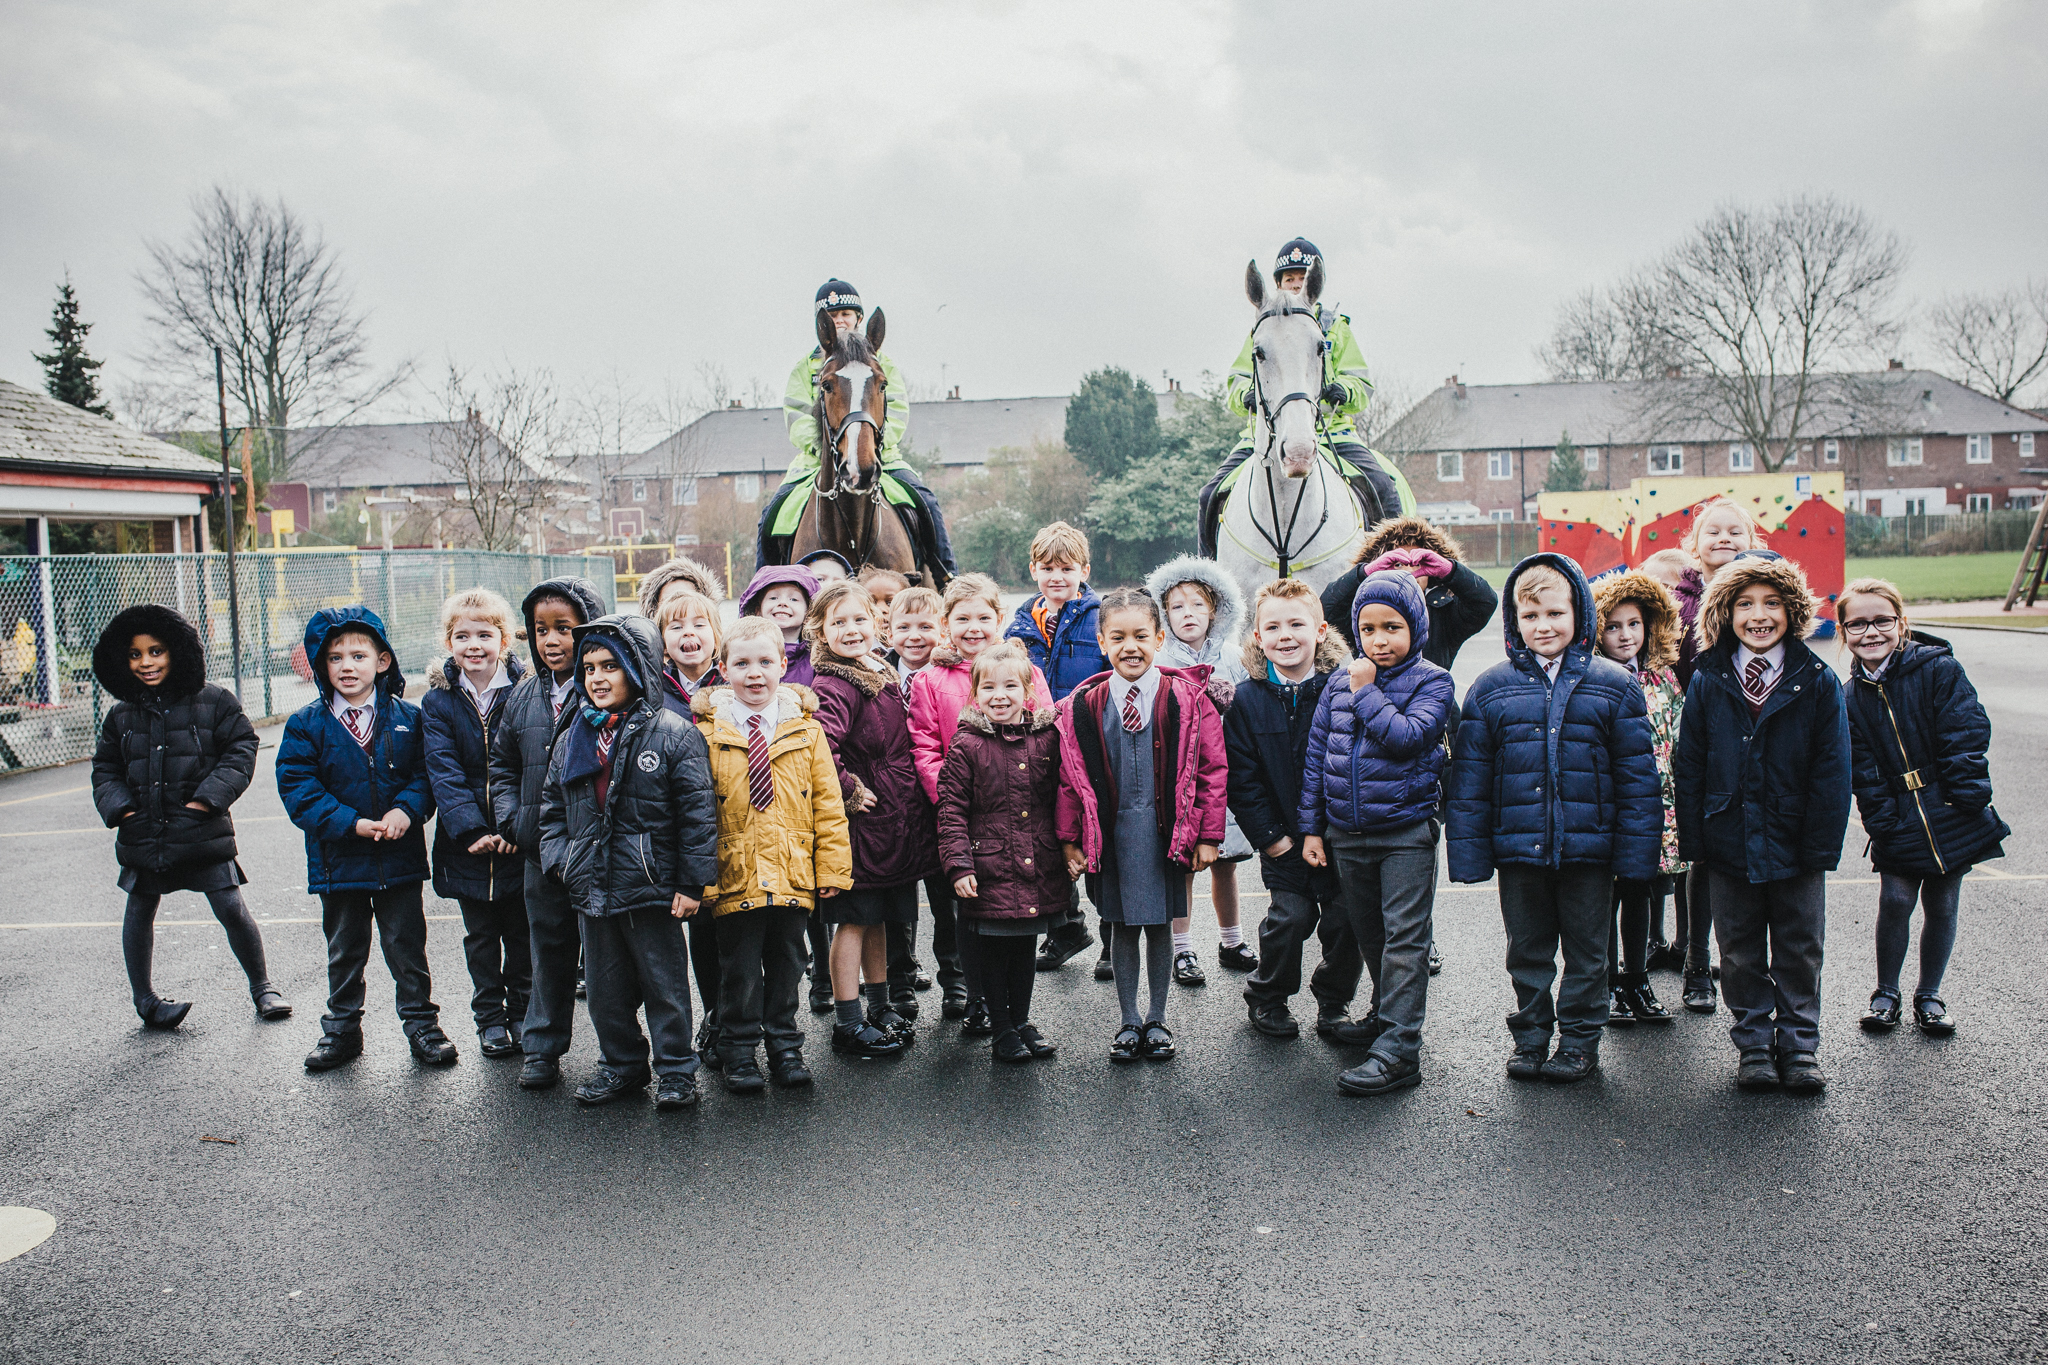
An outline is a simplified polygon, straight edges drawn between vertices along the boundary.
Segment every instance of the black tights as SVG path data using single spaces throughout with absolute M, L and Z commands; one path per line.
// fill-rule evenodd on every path
M 1638 983 L 1644 972 L 1650 921 L 1650 907 L 1658 883 L 1654 881 L 1617 878 L 1614 884 L 1615 903 L 1608 944 L 1609 986 Z
M 997 1032 L 1015 1029 L 1029 1022 L 1036 974 L 1035 959 L 1037 944 L 1035 935 L 986 935 L 961 927 L 954 939 L 969 996 L 984 999 Z
M 1711 961 L 1709 944 L 1713 926 L 1704 865 L 1695 865 L 1694 870 L 1669 877 L 1673 895 L 1674 921 L 1670 946 L 1681 951 L 1685 958 L 1684 970 L 1688 974 L 1708 972 Z M 1651 928 L 1655 936 L 1662 937 L 1662 900 L 1660 895 L 1656 899 Z
M 122 933 L 123 952 L 135 1002 L 139 1007 L 157 999 L 151 983 L 155 920 L 161 897 L 132 892 L 127 900 Z M 212 911 L 225 930 L 233 951 L 253 989 L 268 982 L 264 950 L 259 929 L 235 886 L 205 893 Z
M 1148 1024 L 1163 1022 L 1171 978 L 1172 952 L 1171 924 L 1136 926 L 1112 922 L 1105 925 L 1114 934 L 1112 956 L 1116 984 L 1124 1026 L 1136 1028 Z M 1149 1012 L 1141 1017 L 1137 1010 L 1140 940 L 1144 942 L 1150 1002 Z

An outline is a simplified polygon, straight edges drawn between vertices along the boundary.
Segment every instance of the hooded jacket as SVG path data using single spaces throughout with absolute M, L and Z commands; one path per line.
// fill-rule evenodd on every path
M 1317 645 L 1311 677 L 1293 687 L 1276 681 L 1256 635 L 1246 635 L 1240 659 L 1249 676 L 1235 688 L 1233 704 L 1222 720 L 1229 770 L 1227 791 L 1230 811 L 1253 848 L 1259 851 L 1262 880 L 1269 890 L 1289 890 L 1326 904 L 1335 898 L 1335 874 L 1329 867 L 1314 868 L 1302 860 L 1297 827 L 1303 774 L 1319 700 L 1333 673 L 1344 666 L 1349 656 L 1333 632 Z M 1264 851 L 1285 836 L 1293 845 L 1280 859 L 1269 858 Z
M 1077 595 L 1062 605 L 1055 619 L 1050 643 L 1039 627 L 1035 613 L 1045 601 L 1041 593 L 1020 605 L 1003 636 L 1021 643 L 1032 663 L 1049 683 L 1049 703 L 1063 700 L 1078 684 L 1108 669 L 1108 662 L 1098 646 L 1100 597 L 1083 582 Z
M 93 762 L 93 800 L 103 822 L 117 829 L 116 854 L 120 866 L 158 874 L 177 866 L 215 864 L 233 859 L 238 852 L 229 808 L 252 782 L 258 751 L 258 739 L 234 692 L 206 682 L 204 650 L 194 626 L 176 610 L 153 604 L 126 608 L 111 621 L 95 645 L 92 669 L 101 686 L 117 700 L 104 718 Z M 128 649 L 136 634 L 152 635 L 166 645 L 170 663 L 163 683 L 154 689 L 143 686 L 128 669 Z M 206 805 L 204 813 L 185 808 L 193 800 Z
M 1647 879 L 1657 875 L 1662 815 L 1651 731 L 1641 690 L 1629 672 L 1598 654 L 1592 642 L 1596 616 L 1592 593 L 1578 564 L 1567 556 L 1543 552 L 1521 561 L 1509 575 L 1500 597 L 1510 604 L 1520 575 L 1539 564 L 1562 573 L 1572 591 L 1576 632 L 1563 653 L 1554 685 L 1522 637 L 1514 610 L 1501 613 L 1508 659 L 1488 669 L 1467 692 L 1451 772 L 1448 854 L 1450 877 L 1460 883 L 1485 881 L 1497 866 L 1610 866 L 1618 878 Z
M 1053 819 L 1059 784 L 1059 740 L 1053 708 L 1029 711 L 1021 722 L 998 726 L 973 704 L 961 712 L 960 725 L 940 773 L 937 817 L 939 846 L 948 880 L 976 877 L 976 897 L 955 899 L 956 913 L 981 920 L 1040 918 L 1067 907 L 1072 893 Z
M 1186 670 L 1161 667 L 1151 727 L 1158 798 L 1154 803 L 1169 864 L 1191 869 L 1196 843 L 1222 844 L 1226 832 L 1228 762 L 1219 715 L 1207 691 L 1208 669 L 1200 666 Z M 1061 781 L 1055 807 L 1055 826 L 1061 841 L 1081 848 L 1089 874 L 1098 873 L 1105 835 L 1102 811 L 1117 811 L 1116 783 L 1105 754 L 1101 730 L 1110 674 L 1103 673 L 1083 684 L 1057 707 L 1056 725 L 1061 741 Z
M 1664 815 L 1659 871 L 1669 876 L 1689 867 L 1679 854 L 1673 761 L 1684 697 L 1674 668 L 1681 625 L 1676 600 L 1659 580 L 1637 569 L 1604 577 L 1593 584 L 1597 611 L 1596 640 L 1603 637 L 1608 618 L 1622 603 L 1635 602 L 1644 618 L 1645 639 L 1632 666 L 1628 665 L 1644 695 L 1647 716 L 1652 728 Z
M 662 594 L 671 585 L 680 582 L 715 604 L 724 600 L 724 590 L 718 582 L 715 572 L 693 558 L 678 556 L 658 566 L 642 578 L 637 593 L 640 614 L 651 621 L 655 619 Z
M 935 874 L 939 867 L 933 807 L 918 776 L 905 701 L 894 668 L 879 671 L 846 663 L 822 649 L 813 686 L 817 701 L 816 715 L 831 749 L 843 802 L 852 802 L 862 790 L 874 794 L 876 804 L 862 813 L 848 812 L 855 890 L 904 886 Z
M 1145 587 L 1164 613 L 1169 592 L 1190 581 L 1204 586 L 1216 603 L 1208 635 L 1199 647 L 1190 647 L 1169 631 L 1157 658 L 1160 664 L 1174 667 L 1209 666 L 1215 679 L 1232 689 L 1248 676 L 1242 663 L 1239 637 L 1245 618 L 1244 594 L 1233 576 L 1223 573 L 1215 560 L 1183 555 L 1167 562 L 1148 576 Z M 1230 699 L 1226 696 L 1219 704 L 1219 711 L 1227 707 Z
M 542 871 L 563 883 L 577 912 L 596 918 L 648 910 L 669 914 L 676 893 L 697 901 L 717 876 L 717 828 L 707 751 L 695 727 L 665 708 L 646 683 L 659 687 L 660 639 L 650 622 L 639 616 L 606 615 L 576 629 L 576 660 L 594 646 L 614 650 L 636 683 L 636 696 L 620 711 L 610 756 L 608 787 L 601 802 L 597 768 L 575 763 L 585 748 L 565 738 L 555 746 L 543 792 L 539 842 Z M 594 732 L 582 712 L 590 702 L 582 689 L 580 678 L 564 713 L 594 741 Z
M 910 695 L 910 721 L 917 772 L 929 798 L 936 803 L 938 775 L 964 709 L 972 702 L 972 664 L 947 645 L 933 650 L 929 665 L 913 677 Z M 1032 690 L 1027 694 L 1026 705 L 1034 709 L 1050 705 L 1052 693 L 1044 674 L 1034 665 L 1032 672 Z
M 1349 613 L 1353 621 L 1367 604 L 1392 607 L 1408 622 L 1412 643 L 1408 655 L 1353 691 L 1347 671 L 1334 672 L 1321 692 L 1309 734 L 1297 811 L 1297 829 L 1303 835 L 1322 835 L 1331 824 L 1349 833 L 1406 827 L 1435 816 L 1441 800 L 1441 780 L 1447 757 L 1444 740 L 1455 689 L 1450 674 L 1424 657 L 1430 623 L 1422 592 L 1413 575 L 1396 569 L 1371 574 L 1360 584 Z
M 1698 649 L 1696 630 L 1697 620 L 1705 594 L 1705 582 L 1701 570 L 1690 566 L 1681 575 L 1679 584 L 1671 590 L 1680 612 L 1680 629 L 1676 675 L 1682 688 L 1690 685 Z
M 748 911 L 773 903 L 811 910 L 821 888 L 852 889 L 853 871 L 848 823 L 829 744 L 816 718 L 817 699 L 809 689 L 784 684 L 778 688 L 768 748 L 774 793 L 768 809 L 755 811 L 750 798 L 747 739 L 738 704 L 730 686 L 700 691 L 691 704 L 708 747 L 717 802 L 719 839 L 716 883 L 705 898 L 716 916 Z
M 1696 669 L 1687 691 L 1674 763 L 1681 856 L 1758 884 L 1837 867 L 1845 835 L 1851 796 L 1851 747 L 1843 690 L 1836 673 L 1801 641 L 1812 627 L 1816 606 L 1799 567 L 1769 552 L 1745 552 L 1718 571 L 1698 613 Z M 1758 714 L 1752 716 L 1739 677 L 1731 618 L 1734 601 L 1753 583 L 1777 588 L 1788 610 L 1782 673 Z
M 424 829 L 435 808 L 424 760 L 423 725 L 419 708 L 403 700 L 405 682 L 397 659 L 374 680 L 375 728 L 369 747 L 361 746 L 329 709 L 333 688 L 320 661 L 329 637 L 345 629 L 369 632 L 384 652 L 391 652 L 382 620 L 365 606 L 317 610 L 307 625 L 303 643 L 307 659 L 311 661 L 319 695 L 287 720 L 275 760 L 276 781 L 286 812 L 305 835 L 310 894 L 380 889 L 427 880 L 428 866 Z M 394 808 L 406 812 L 411 825 L 399 840 L 371 840 L 354 832 L 358 819 L 380 820 Z
M 541 797 L 559 724 L 573 716 L 573 706 L 565 703 L 561 718 L 555 715 L 552 704 L 553 674 L 540 657 L 536 635 L 536 607 L 545 598 L 563 599 L 575 608 L 581 625 L 605 615 L 604 602 L 595 586 L 585 579 L 571 576 L 547 580 L 532 588 L 522 603 L 533 670 L 512 688 L 491 735 L 488 782 L 496 831 L 519 850 L 519 856 L 538 861 Z
M 779 584 L 789 584 L 797 587 L 805 594 L 806 606 L 818 596 L 818 581 L 809 570 L 797 565 L 763 565 L 752 577 L 741 599 L 740 616 L 760 615 L 760 601 L 769 589 Z M 801 640 L 785 643 L 785 673 L 782 682 L 787 685 L 808 687 L 814 678 L 809 641 Z
M 1876 871 L 1914 877 L 1949 876 L 2002 853 L 2001 840 L 2012 832 L 1993 807 L 1987 755 L 1991 732 L 1988 716 L 1947 641 L 1915 631 L 1895 650 L 1881 676 L 1873 681 L 1857 663 L 1847 685 L 1854 793 Z
M 1392 550 L 1411 548 L 1429 550 L 1452 565 L 1450 576 L 1433 581 L 1424 593 L 1430 619 L 1429 644 L 1422 657 L 1441 668 L 1450 669 L 1461 646 L 1490 620 L 1499 603 L 1499 596 L 1487 581 L 1461 561 L 1461 547 L 1450 535 L 1418 516 L 1401 516 L 1376 523 L 1349 569 L 1321 591 L 1324 615 L 1355 654 L 1357 650 L 1356 615 L 1345 616 L 1365 575 L 1365 567 Z
M 419 703 L 425 732 L 424 756 L 437 811 L 432 853 L 433 883 L 436 894 L 449 899 L 464 897 L 493 901 L 521 892 L 524 866 L 518 854 L 473 853 L 468 850 L 481 837 L 496 833 L 489 757 L 493 734 L 506 723 L 511 694 L 528 670 L 515 655 L 507 654 L 502 661 L 513 687 L 505 689 L 487 721 L 462 685 L 462 669 L 451 656 L 428 672 L 428 690 Z

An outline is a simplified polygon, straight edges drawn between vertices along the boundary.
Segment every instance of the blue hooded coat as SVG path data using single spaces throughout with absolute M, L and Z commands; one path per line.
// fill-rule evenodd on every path
M 1456 883 L 1482 882 L 1500 865 L 1611 867 L 1618 878 L 1646 879 L 1658 876 L 1663 826 L 1661 788 L 1645 701 L 1635 677 L 1594 649 L 1596 611 L 1591 590 L 1578 564 L 1567 556 L 1539 552 L 1511 570 L 1501 593 L 1507 659 L 1484 672 L 1467 693 L 1455 750 L 1449 804 L 1448 870 Z M 1539 564 L 1559 571 L 1570 585 L 1576 621 L 1574 638 L 1563 653 L 1554 685 L 1521 635 L 1514 593 L 1520 575 Z
M 1319 698 L 1309 736 L 1298 811 L 1299 832 L 1319 836 L 1331 825 L 1350 833 L 1415 824 L 1436 815 L 1447 756 L 1444 740 L 1455 689 L 1450 673 L 1426 659 L 1430 622 L 1426 600 L 1412 573 L 1390 570 L 1371 574 L 1361 582 L 1350 606 L 1353 624 L 1367 604 L 1391 606 L 1407 621 L 1412 638 L 1409 655 L 1354 691 L 1346 667 L 1333 671 Z
M 329 709 L 333 691 L 320 660 L 330 636 L 345 628 L 369 632 L 386 652 L 391 651 L 381 618 L 364 606 L 320 609 L 308 622 L 303 643 L 320 695 L 289 717 L 277 750 L 274 773 L 288 818 L 305 832 L 310 894 L 382 889 L 426 880 L 429 874 L 424 826 L 435 810 L 424 759 L 424 732 L 420 709 L 402 699 L 405 685 L 397 660 L 377 677 L 374 689 L 377 722 L 368 749 L 360 745 Z M 370 840 L 354 833 L 357 819 L 380 820 L 393 809 L 403 810 L 411 821 L 407 834 L 395 841 Z
M 1021 643 L 1033 664 L 1044 674 L 1055 702 L 1063 699 L 1082 683 L 1110 668 L 1098 645 L 1100 597 L 1084 583 L 1076 597 L 1062 605 L 1055 620 L 1051 642 L 1047 642 L 1034 617 L 1034 610 L 1044 599 L 1036 595 L 1019 606 L 1003 637 Z
M 480 714 L 470 694 L 463 689 L 459 664 L 451 657 L 429 672 L 429 689 L 419 702 L 425 731 L 425 761 L 438 814 L 432 852 L 435 894 L 452 899 L 461 895 L 492 902 L 521 892 L 524 868 L 519 854 L 471 853 L 470 848 L 480 837 L 497 833 L 488 754 L 495 734 L 506 718 L 511 688 L 505 689 L 488 718 Z M 527 670 L 517 657 L 508 652 L 501 661 L 515 688 Z

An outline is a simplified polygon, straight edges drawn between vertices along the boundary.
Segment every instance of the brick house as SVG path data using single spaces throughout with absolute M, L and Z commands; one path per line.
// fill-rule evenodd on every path
M 1412 451 L 1400 460 L 1424 514 L 1446 521 L 1522 520 L 1531 517 L 1555 448 L 1565 432 L 1584 453 L 1588 487 L 1626 487 L 1633 478 L 1764 472 L 1748 446 L 1712 429 L 1672 429 L 1658 418 L 1659 386 L 1681 381 L 1590 382 L 1468 386 L 1453 377 L 1396 422 L 1388 444 Z M 1843 473 L 1849 510 L 1887 516 L 1985 511 L 2036 506 L 2048 490 L 2048 421 L 1928 371 L 1898 367 L 1857 378 L 1863 414 L 1824 413 L 1813 437 L 1783 468 Z

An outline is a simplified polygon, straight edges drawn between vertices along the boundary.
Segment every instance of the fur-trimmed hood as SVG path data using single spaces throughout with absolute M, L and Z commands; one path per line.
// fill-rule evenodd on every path
M 739 708 L 734 691 L 728 684 L 713 688 L 701 689 L 691 700 L 691 710 L 695 716 L 707 721 L 722 720 L 737 731 Z M 811 716 L 818 708 L 818 698 L 810 689 L 801 685 L 784 683 L 777 687 L 774 723 L 777 727 L 790 720 Z
M 724 592 L 712 570 L 690 557 L 678 556 L 650 571 L 641 581 L 638 591 L 638 602 L 642 616 L 653 619 L 663 591 L 670 585 L 679 581 L 688 583 L 692 590 L 716 603 L 723 600 Z
M 1216 560 L 1184 555 L 1173 559 L 1155 569 L 1146 579 L 1145 587 L 1164 613 L 1167 596 L 1173 588 L 1191 581 L 1205 586 L 1217 603 L 1209 638 L 1224 644 L 1236 638 L 1245 620 L 1245 604 L 1242 590 L 1232 576 L 1222 572 Z
M 1788 621 L 1787 639 L 1804 640 L 1813 632 L 1820 605 L 1809 586 L 1804 572 L 1795 562 L 1769 551 L 1745 551 L 1720 569 L 1706 590 L 1695 626 L 1697 648 L 1703 652 L 1719 644 L 1731 621 L 1733 604 L 1746 588 L 1760 584 L 1777 590 L 1785 602 Z
M 1669 589 L 1651 575 L 1638 568 L 1596 580 L 1592 586 L 1598 618 L 1595 630 L 1596 643 L 1601 637 L 1610 614 L 1623 603 L 1634 602 L 1642 613 L 1645 625 L 1645 639 L 1638 661 L 1640 669 L 1651 670 L 1671 666 L 1677 662 L 1681 629 L 1679 604 Z
M 828 650 L 813 649 L 811 657 L 814 674 L 837 678 L 859 689 L 865 697 L 872 698 L 896 683 L 897 675 L 893 667 L 885 666 L 886 671 L 858 667 L 843 661 Z
M 1462 560 L 1461 547 L 1453 537 L 1420 516 L 1401 516 L 1382 520 L 1371 527 L 1364 542 L 1354 558 L 1353 565 L 1367 564 L 1392 550 L 1411 547 L 1429 550 L 1456 564 Z
M 152 689 L 144 687 L 128 668 L 128 651 L 135 635 L 147 633 L 167 646 L 170 662 L 164 681 L 154 692 L 164 700 L 193 696 L 206 684 L 205 654 L 195 626 L 177 610 L 156 604 L 144 604 L 125 609 L 114 617 L 98 638 L 93 651 L 93 672 L 102 687 L 119 701 L 140 703 L 149 699 Z
M 961 725 L 993 737 L 997 731 L 997 727 L 976 704 L 970 704 L 961 710 L 959 718 Z M 1048 729 L 1055 724 L 1057 712 L 1055 708 L 1048 707 L 1030 710 L 1026 715 L 1025 730 L 1033 733 Z
M 1313 673 L 1333 672 L 1346 666 L 1352 657 L 1339 632 L 1333 628 L 1317 646 L 1314 654 Z M 1241 661 L 1251 679 L 1262 681 L 1268 680 L 1268 660 L 1255 634 L 1247 634 L 1244 639 L 1241 654 Z
M 444 657 L 438 665 L 429 670 L 426 681 L 429 689 L 453 692 L 457 689 L 462 670 L 451 654 Z M 501 657 L 501 662 L 511 682 L 516 685 L 528 671 L 525 665 L 515 654 L 507 653 Z
M 935 645 L 928 659 L 927 667 L 950 669 L 964 665 L 968 662 L 962 654 L 949 643 L 943 641 Z

